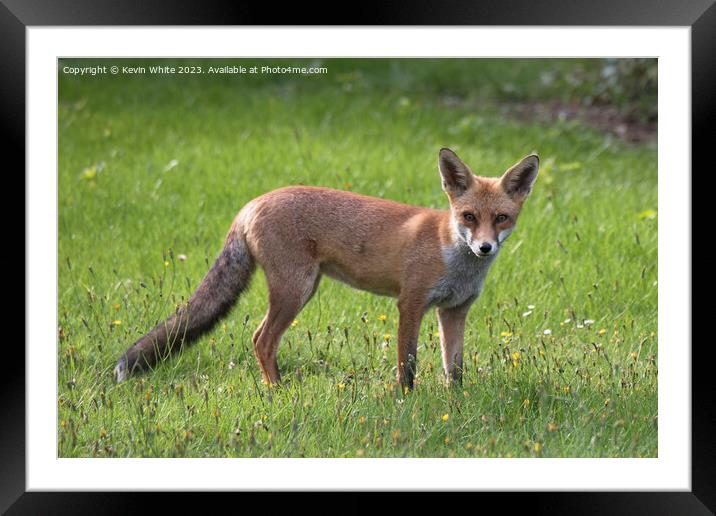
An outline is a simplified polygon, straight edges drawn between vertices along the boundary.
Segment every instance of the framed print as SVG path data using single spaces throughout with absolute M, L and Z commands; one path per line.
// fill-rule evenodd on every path
M 342 26 L 249 26 L 255 15 L 202 3 L 192 27 L 181 11 L 110 5 L 83 12 L 76 3 L 55 10 L 6 2 L 3 8 L 4 118 L 16 131 L 8 136 L 26 171 L 26 344 L 23 365 L 6 376 L 6 434 L 3 506 L 13 513 L 80 511 L 92 502 L 123 512 L 139 503 L 126 491 L 547 491 L 552 509 L 625 513 L 636 504 L 655 512 L 706 513 L 714 507 L 709 423 L 713 418 L 702 383 L 707 360 L 696 360 L 691 335 L 691 169 L 713 137 L 712 109 L 714 8 L 707 3 L 665 4 L 663 13 L 635 2 L 616 10 L 563 9 L 561 19 L 528 6 L 516 17 L 467 5 L 434 12 L 422 4 L 404 17 L 386 9 L 383 27 L 368 19 Z

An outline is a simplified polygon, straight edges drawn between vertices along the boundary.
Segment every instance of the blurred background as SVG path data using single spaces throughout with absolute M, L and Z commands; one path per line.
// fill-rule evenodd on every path
M 432 96 L 448 105 L 467 101 L 495 104 L 507 113 L 528 120 L 578 119 L 632 141 L 640 142 L 651 139 L 656 131 L 657 113 L 657 59 L 650 58 L 608 59 L 263 59 L 257 60 L 197 59 L 117 60 L 112 61 L 125 66 L 200 66 L 206 67 L 243 66 L 325 67 L 328 73 L 315 75 L 271 74 L 152 75 L 147 74 L 88 77 L 74 77 L 60 73 L 60 98 L 73 96 L 73 88 L 86 86 L 88 81 L 100 82 L 104 81 L 148 84 L 147 81 L 182 81 L 186 86 L 198 81 L 204 87 L 233 85 L 238 88 L 279 84 L 284 96 L 323 88 L 340 90 L 354 95 L 379 90 L 388 95 Z M 60 67 L 75 66 L 107 65 L 108 60 L 61 60 Z M 149 99 L 153 96 L 152 91 L 145 91 Z

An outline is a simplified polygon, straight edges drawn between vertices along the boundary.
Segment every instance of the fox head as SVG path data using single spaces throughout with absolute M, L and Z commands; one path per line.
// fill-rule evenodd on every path
M 537 155 L 528 155 L 510 168 L 499 178 L 476 177 L 464 162 L 450 149 L 443 148 L 439 154 L 438 166 L 442 179 L 442 186 L 449 199 L 451 210 L 452 225 L 455 236 L 465 242 L 477 257 L 484 258 L 495 255 L 503 243 L 513 230 L 524 202 L 529 195 L 538 173 L 539 159 Z

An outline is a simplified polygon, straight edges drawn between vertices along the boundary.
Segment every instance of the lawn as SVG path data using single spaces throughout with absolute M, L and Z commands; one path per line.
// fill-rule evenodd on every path
M 571 98 L 587 87 L 562 78 L 576 68 L 588 71 L 600 65 L 597 61 L 413 60 L 320 60 L 326 75 L 122 75 L 71 76 L 61 72 L 62 66 L 101 62 L 70 59 L 59 64 L 58 455 L 66 457 L 657 457 L 657 151 L 654 143 L 629 144 L 577 120 L 533 121 L 507 116 L 505 103 Z M 250 337 L 267 309 L 266 283 L 260 271 L 228 317 L 192 347 L 148 373 L 115 385 L 111 373 L 117 359 L 130 344 L 187 300 L 220 250 L 234 215 L 249 200 L 272 189 L 293 184 L 321 185 L 428 207 L 447 208 L 436 166 L 438 149 L 451 146 L 480 175 L 495 176 L 532 151 L 541 155 L 540 175 L 515 231 L 498 257 L 467 320 L 464 384 L 448 388 L 443 385 L 436 316 L 430 311 L 422 324 L 415 391 L 404 396 L 395 382 L 397 311 L 394 300 L 355 290 L 326 278 L 315 296 L 285 335 L 278 357 L 285 383 L 271 390 L 262 384 Z M 236 64 L 240 61 L 174 61 L 178 65 Z M 245 67 L 268 61 L 244 60 Z

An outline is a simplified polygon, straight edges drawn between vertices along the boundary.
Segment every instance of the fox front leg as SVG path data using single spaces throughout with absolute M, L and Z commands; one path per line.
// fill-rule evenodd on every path
M 437 308 L 437 314 L 442 354 L 443 366 L 446 377 L 448 383 L 454 382 L 458 384 L 462 384 L 463 362 L 464 331 L 467 313 L 471 304 L 467 304 L 453 308 Z
M 417 369 L 417 349 L 420 326 L 425 309 L 424 295 L 412 296 L 407 295 L 398 299 L 399 319 L 398 344 L 398 359 L 397 376 L 398 382 L 403 390 L 412 390 Z

